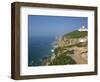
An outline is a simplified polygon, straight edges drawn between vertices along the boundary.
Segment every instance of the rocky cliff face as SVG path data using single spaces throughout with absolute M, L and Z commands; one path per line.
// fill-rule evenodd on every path
M 88 47 L 87 46 L 88 42 L 87 35 L 87 31 L 85 32 L 86 31 L 82 32 L 78 31 L 75 31 L 71 32 L 67 34 L 66 34 L 63 36 L 58 38 L 55 45 L 53 45 L 57 47 L 54 47 L 54 51 L 51 55 L 51 56 L 47 58 L 43 61 L 42 65 L 60 65 L 75 64 L 87 64 L 88 62 L 88 53 L 87 55 L 88 51 Z
M 75 60 L 77 64 L 87 64 L 88 60 L 86 59 L 88 58 L 87 54 L 88 56 L 87 52 L 88 54 L 87 47 L 74 47 L 74 55 L 72 56 L 71 57 Z

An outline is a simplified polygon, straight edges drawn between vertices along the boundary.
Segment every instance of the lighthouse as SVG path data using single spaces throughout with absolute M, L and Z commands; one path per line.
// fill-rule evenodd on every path
M 77 30 L 80 31 L 88 31 L 87 27 L 86 29 L 85 26 L 82 26 L 82 27 Z

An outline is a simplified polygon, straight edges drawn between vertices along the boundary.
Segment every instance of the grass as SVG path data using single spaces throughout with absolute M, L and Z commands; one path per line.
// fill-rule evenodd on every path
M 72 58 L 69 54 L 74 54 L 74 50 L 70 50 L 70 48 L 77 46 L 75 47 L 86 47 L 86 42 L 85 44 L 83 43 L 77 43 L 77 44 L 65 46 L 63 47 L 59 47 L 54 50 L 54 54 L 56 55 L 55 59 L 50 62 L 50 65 L 63 65 L 72 64 L 76 64 L 75 60 L 73 59 Z M 70 38 L 72 39 L 76 38 L 74 39 L 82 38 L 86 36 L 87 36 L 88 32 L 86 31 L 80 31 L 82 32 L 76 30 L 74 31 L 64 35 L 63 37 L 66 37 L 70 39 Z M 58 56 L 58 54 L 59 54 L 59 55 Z
M 67 49 L 66 54 L 74 54 L 74 50 L 68 50 Z
M 55 47 L 54 53 L 57 54 L 62 51 L 62 48 L 60 47 L 56 48 Z
M 67 51 L 63 53 L 63 51 L 64 49 L 60 47 L 59 47 L 55 49 L 55 53 L 56 57 L 53 61 L 51 61 L 50 65 L 61 65 L 72 64 L 76 64 L 76 62 L 69 56 L 67 55 L 70 54 L 74 54 L 74 50 L 65 50 Z M 58 52 L 60 54 L 61 55 L 57 56 Z
M 78 47 L 87 47 L 87 42 L 83 43 L 79 43 L 75 45 Z
M 71 38 L 81 38 L 87 36 L 87 33 L 89 32 L 85 31 L 81 31 L 81 32 L 76 30 L 74 31 L 64 35 L 64 37 Z
M 71 48 L 76 46 L 77 47 L 87 47 L 87 42 L 83 42 L 85 43 L 79 43 L 72 45 L 65 46 L 65 48 Z
M 76 64 L 76 62 L 69 56 L 67 56 L 63 54 L 64 55 L 61 55 L 55 58 L 50 64 L 51 65 L 63 65 L 72 64 Z

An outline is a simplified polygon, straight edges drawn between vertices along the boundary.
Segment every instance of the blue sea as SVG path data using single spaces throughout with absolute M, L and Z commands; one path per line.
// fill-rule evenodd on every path
M 49 36 L 43 36 L 39 37 L 41 36 L 37 37 L 33 36 L 34 37 L 29 37 L 28 40 L 28 66 L 40 66 L 43 58 L 46 57 L 50 56 L 52 52 L 51 51 L 51 50 L 53 47 L 52 43 L 55 41 L 55 37 Z

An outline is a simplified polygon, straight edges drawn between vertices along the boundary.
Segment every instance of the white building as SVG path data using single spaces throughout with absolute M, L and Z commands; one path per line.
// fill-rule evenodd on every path
M 86 29 L 85 26 L 83 26 L 79 29 L 77 30 L 80 31 L 88 31 L 87 27 Z
M 79 39 L 79 42 L 86 42 L 88 40 L 84 38 L 81 39 Z
M 82 38 L 79 39 L 79 42 L 86 42 L 88 38 L 87 39 L 87 35 L 86 37 Z

